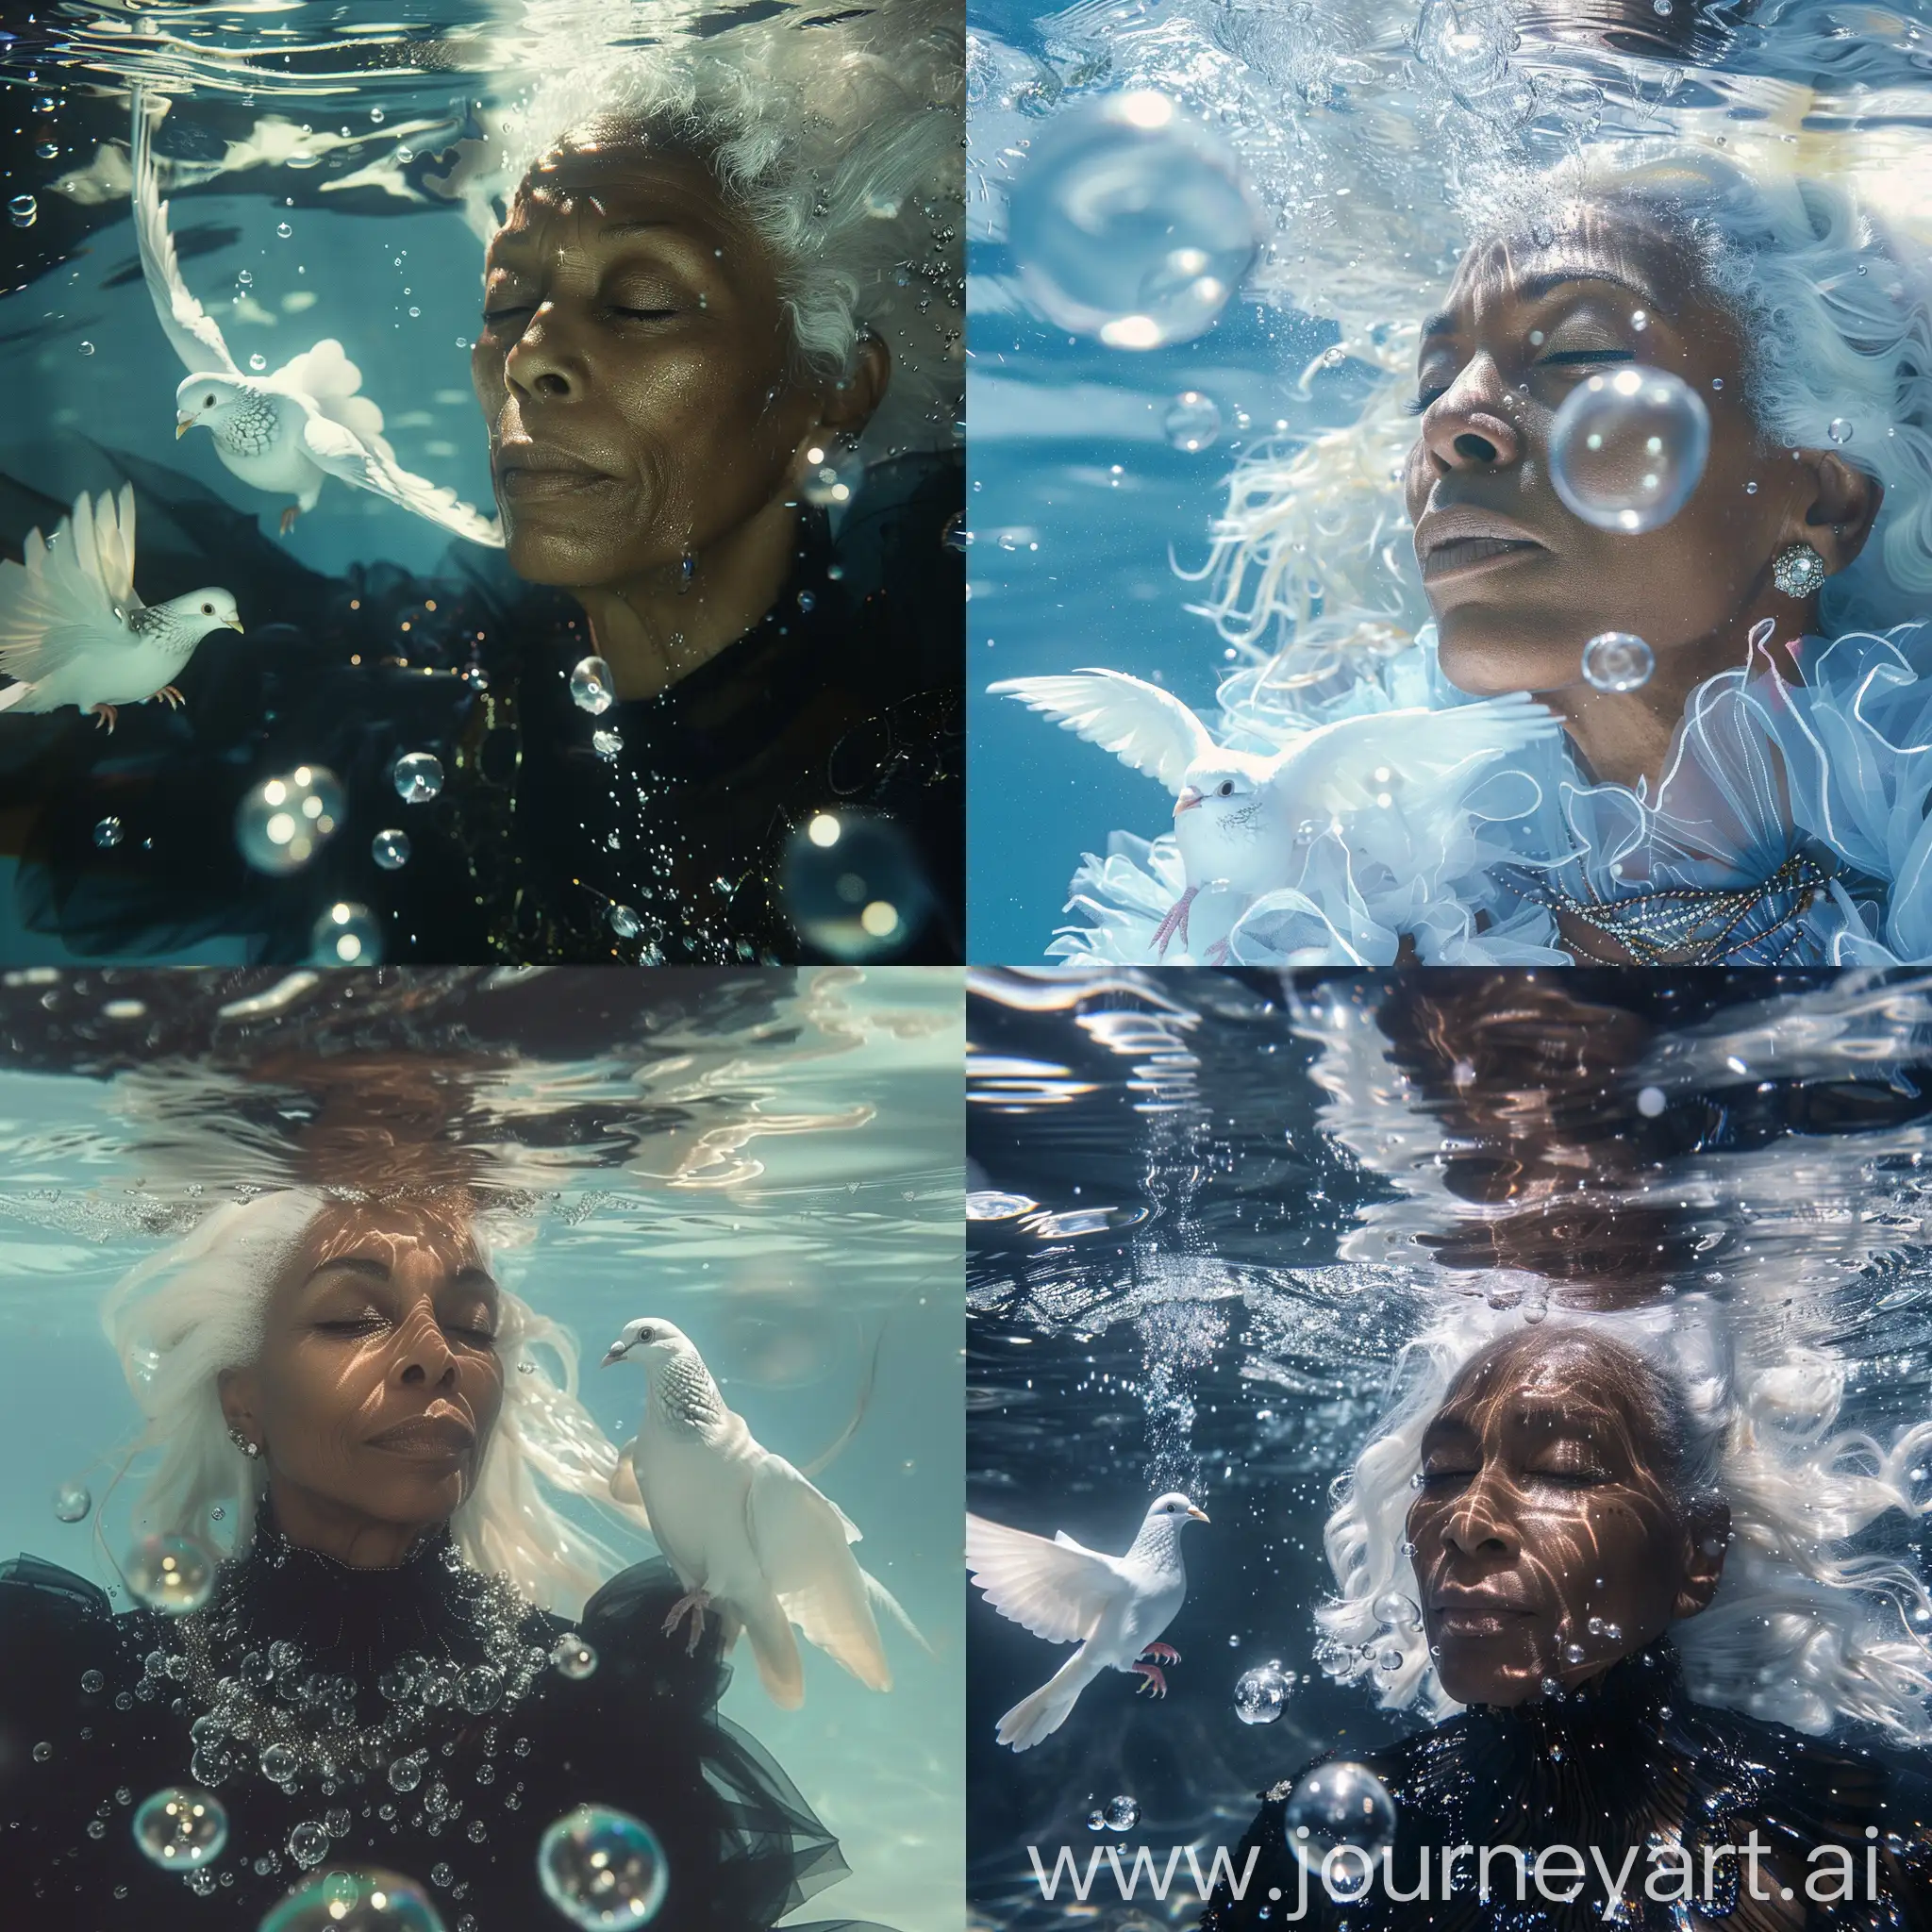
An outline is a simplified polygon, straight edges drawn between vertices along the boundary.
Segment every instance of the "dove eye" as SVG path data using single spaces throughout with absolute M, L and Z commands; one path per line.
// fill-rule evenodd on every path
M 1224 780 L 1218 788 L 1218 794 L 1224 797 L 1231 795 L 1234 788 L 1231 780 Z
M 210 393 L 205 399 L 205 407 L 212 407 L 215 403 L 216 399 L 214 395 Z
M 204 604 L 201 608 L 203 614 L 213 614 L 214 607 L 210 604 Z

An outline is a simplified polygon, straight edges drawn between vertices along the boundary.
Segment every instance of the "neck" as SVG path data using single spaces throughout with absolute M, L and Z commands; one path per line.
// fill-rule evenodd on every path
M 334 1499 L 277 1476 L 272 1491 L 274 1520 L 291 1544 L 322 1553 L 353 1569 L 383 1569 L 398 1567 L 423 1534 L 435 1525 L 425 1523 L 401 1524 L 375 1519 Z
M 1748 663 L 1752 629 L 1766 619 L 1774 623 L 1773 642 L 1763 654 L 1789 681 L 1802 681 L 1790 644 L 1818 626 L 1817 597 L 1797 604 L 1767 583 L 1753 601 L 1725 625 L 1689 645 L 1660 652 L 1652 676 L 1634 691 L 1602 692 L 1582 681 L 1536 694 L 1561 717 L 1573 744 L 1593 778 L 1632 788 L 1646 779 L 1653 801 L 1666 772 L 1677 728 L 1692 691 L 1710 677 Z
M 618 583 L 573 590 L 589 617 L 595 652 L 610 664 L 616 695 L 621 701 L 653 697 L 690 675 L 755 625 L 774 605 L 790 574 L 798 539 L 799 512 L 795 503 L 781 496 L 692 558 L 688 579 L 683 562 L 650 568 Z

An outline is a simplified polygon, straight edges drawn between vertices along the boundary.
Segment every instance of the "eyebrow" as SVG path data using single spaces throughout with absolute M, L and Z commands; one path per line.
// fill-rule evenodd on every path
M 341 1270 L 386 1283 L 391 1279 L 391 1271 L 386 1263 L 374 1257 L 346 1255 L 325 1261 L 310 1274 L 309 1283 L 331 1271 Z M 499 1291 L 498 1285 L 487 1270 L 478 1264 L 472 1263 L 458 1270 L 449 1280 L 451 1286 L 485 1288 L 494 1293 Z
M 1516 288 L 1518 299 L 1529 302 L 1541 301 L 1564 285 L 1578 282 L 1600 282 L 1622 288 L 1659 312 L 1670 313 L 1650 291 L 1628 277 L 1607 270 L 1558 270 L 1528 277 Z M 1457 325 L 1456 312 L 1445 308 L 1424 319 L 1422 334 L 1424 341 L 1437 335 L 1453 332 Z

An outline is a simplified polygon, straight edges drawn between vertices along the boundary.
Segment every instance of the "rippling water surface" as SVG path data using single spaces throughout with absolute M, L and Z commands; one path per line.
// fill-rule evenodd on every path
M 0 1491 L 0 1552 L 29 1551 L 119 1588 L 87 1522 L 56 1520 L 55 1489 L 77 1481 L 104 1497 L 137 1413 L 96 1317 L 101 1295 L 121 1274 L 222 1201 L 296 1181 L 381 1191 L 465 1181 L 480 1190 L 515 1242 L 498 1260 L 506 1283 L 575 1333 L 586 1402 L 613 1442 L 634 1434 L 641 1384 L 595 1364 L 626 1320 L 661 1313 L 686 1329 L 760 1441 L 803 1466 L 858 1424 L 818 1482 L 864 1530 L 866 1560 L 935 1646 L 937 1661 L 888 1634 L 897 1688 L 878 1696 L 813 1652 L 800 1711 L 774 1709 L 743 1654 L 724 1707 L 767 1744 L 841 1841 L 854 1875 L 804 1912 L 873 1918 L 908 1932 L 959 1924 L 961 1652 L 957 1515 L 959 1488 L 959 978 L 941 971 L 702 973 L 651 974 L 8 974 L 0 984 L 0 1348 L 9 1366 Z M 128 1484 L 101 1524 L 109 1549 L 124 1546 Z
M 1165 1637 L 1183 1653 L 1161 1703 L 1106 1672 L 1058 1735 L 1020 1757 L 993 1742 L 997 1716 L 1065 1658 L 974 1600 L 968 1725 L 972 1896 L 984 1927 L 1063 1926 L 1067 1905 L 1041 1906 L 1024 1846 L 1091 1848 L 1088 1814 L 1123 1795 L 1139 1804 L 1138 1828 L 1114 1845 L 1234 1844 L 1264 1788 L 1331 1748 L 1372 1748 L 1417 1725 L 1324 1676 L 1313 1658 L 1312 1607 L 1333 1584 L 1321 1550 L 1329 1485 L 1367 1440 L 1400 1345 L 1458 1299 L 1537 1316 L 1552 1305 L 1607 1309 L 1703 1291 L 1758 1342 L 1799 1341 L 1840 1357 L 1848 1378 L 1843 1424 L 1881 1434 L 1932 1412 L 1932 990 L 1924 982 L 1775 974 L 1464 974 L 1277 978 L 1189 971 L 1074 979 L 980 973 L 969 1011 L 969 1507 L 996 1521 L 1119 1552 L 1155 1493 L 1183 1488 L 1212 1520 L 1187 1531 L 1188 1599 Z M 1301 1677 L 1278 1723 L 1250 1728 L 1234 1711 L 1237 1678 L 1275 1658 Z M 1191 1922 L 1199 1901 L 1150 1903 L 1089 1910 L 1110 1932 Z M 1900 1526 L 1879 1544 L 1927 1565 L 1932 1539 Z

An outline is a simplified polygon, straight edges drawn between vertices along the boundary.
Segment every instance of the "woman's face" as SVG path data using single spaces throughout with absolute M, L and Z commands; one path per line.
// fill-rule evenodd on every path
M 824 415 L 818 397 L 791 375 L 790 337 L 771 259 L 761 241 L 724 200 L 707 165 L 688 156 L 655 151 L 635 140 L 556 153 L 525 182 L 487 254 L 483 328 L 473 352 L 473 378 L 489 425 L 495 489 L 511 565 L 526 580 L 579 588 L 619 583 L 701 551 L 789 491 L 796 451 Z
M 1643 1397 L 1645 1369 L 1624 1348 L 1592 1336 L 1526 1332 L 1490 1347 L 1464 1369 L 1423 1438 L 1421 1488 L 1407 1519 L 1428 1641 L 1444 1688 L 1457 1702 L 1513 1706 L 1543 1693 L 1548 1680 L 1571 1687 L 1649 1643 L 1674 1620 L 1704 1608 L 1721 1574 L 1728 1519 L 1721 1505 L 1687 1512 L 1664 1479 L 1664 1454 Z
M 1835 499 L 1865 487 L 1837 457 L 1765 444 L 1746 404 L 1740 327 L 1707 292 L 1687 246 L 1629 211 L 1580 205 L 1551 242 L 1498 242 L 1474 249 L 1459 269 L 1444 310 L 1425 323 L 1417 375 L 1422 427 L 1406 473 L 1406 497 L 1426 594 L 1438 623 L 1444 675 L 1468 692 L 1553 691 L 1580 683 L 1584 644 L 1606 630 L 1629 631 L 1650 642 L 1668 687 L 1671 654 L 1728 630 L 1767 590 L 1774 552 L 1813 531 L 1835 569 L 1840 561 L 1824 531 L 1856 512 Z M 1579 383 L 1634 361 L 1679 376 L 1709 411 L 1710 447 L 1703 478 L 1674 518 L 1639 534 L 1599 529 L 1567 508 L 1550 481 L 1549 437 L 1555 414 Z
M 465 1209 L 339 1205 L 321 1215 L 272 1292 L 259 1356 L 252 1366 L 223 1376 L 224 1406 L 261 1445 L 272 1489 L 298 1489 L 310 1511 L 393 1525 L 423 1526 L 444 1520 L 470 1494 L 501 1405 L 503 1370 L 493 1341 L 500 1319 L 496 1286 L 482 1264 Z

